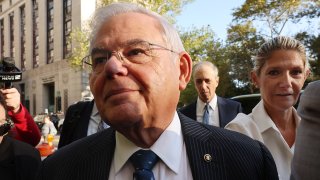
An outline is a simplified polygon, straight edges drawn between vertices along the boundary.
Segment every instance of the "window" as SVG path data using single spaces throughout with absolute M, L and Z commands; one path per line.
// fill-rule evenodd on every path
M 2 18 L 0 21 L 0 58 L 2 59 L 4 56 L 4 21 Z
M 54 18 L 53 14 L 54 14 L 53 0 L 48 0 L 47 3 L 47 64 L 53 63 L 53 57 L 54 41 Z
M 9 34 L 10 41 L 9 39 L 10 54 L 10 58 L 11 56 L 14 60 L 15 51 L 14 40 L 14 14 L 12 11 L 9 15 L 9 30 L 10 36 Z
M 25 32 L 26 28 L 25 30 L 25 7 L 24 5 L 20 7 L 20 25 L 21 29 L 20 27 L 21 32 L 20 35 L 21 33 L 20 40 L 20 46 L 21 52 L 20 56 L 21 64 L 21 71 L 25 71 L 26 69 L 25 64 L 26 66 L 26 54 L 25 56 L 26 49 Z
M 39 19 L 38 8 L 38 4 L 37 0 L 32 0 L 33 9 L 32 13 L 33 27 L 33 53 L 33 68 L 37 68 L 39 65 L 39 50 L 38 52 L 39 46 L 39 38 L 38 27 Z
M 63 57 L 66 58 L 70 56 L 71 54 L 72 47 L 70 42 L 67 41 L 70 39 L 72 26 L 72 5 L 71 0 L 64 0 L 63 3 L 63 10 L 64 8 L 63 15 Z

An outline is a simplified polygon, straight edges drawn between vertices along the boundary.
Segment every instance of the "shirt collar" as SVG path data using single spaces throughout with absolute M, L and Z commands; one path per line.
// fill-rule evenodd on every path
M 209 103 L 209 105 L 211 108 L 211 109 L 215 110 L 215 109 L 217 105 L 217 95 L 215 94 L 213 98 Z M 206 104 L 207 103 L 203 102 L 198 96 L 197 103 L 197 108 L 199 108 L 202 112 L 204 108 Z
M 98 111 L 95 101 L 91 112 L 91 116 L 95 116 L 98 115 Z
M 170 124 L 160 136 L 158 139 L 150 148 L 170 169 L 176 173 L 178 173 L 181 161 L 181 154 L 183 146 L 183 138 L 181 128 L 180 120 L 176 111 L 173 120 Z M 116 145 L 114 159 L 116 175 L 125 164 L 132 154 L 141 148 L 137 146 L 120 133 L 116 131 Z
M 269 128 L 273 128 L 274 130 L 279 131 L 275 124 L 267 113 L 265 109 L 263 104 L 263 100 L 259 100 L 261 101 L 257 104 L 257 106 L 253 108 L 252 113 L 253 119 L 258 125 L 260 132 L 261 133 L 262 133 L 269 129 Z M 296 110 L 297 109 L 293 108 L 293 113 L 296 125 L 298 127 L 299 124 L 301 119 L 298 115 Z M 261 119 L 264 119 L 264 121 L 261 121 Z

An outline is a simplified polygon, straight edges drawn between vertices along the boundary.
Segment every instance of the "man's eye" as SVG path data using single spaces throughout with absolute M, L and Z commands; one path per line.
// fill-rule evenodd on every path
M 139 48 L 133 48 L 135 49 L 130 49 L 126 54 L 126 56 L 131 57 L 129 56 L 134 56 L 145 55 L 146 54 L 146 50 Z
M 96 65 L 104 64 L 108 59 L 107 57 L 97 57 L 99 58 L 95 58 L 93 59 L 93 63 L 96 67 Z
M 275 70 L 271 70 L 267 73 L 270 75 L 278 75 L 279 73 L 279 71 Z

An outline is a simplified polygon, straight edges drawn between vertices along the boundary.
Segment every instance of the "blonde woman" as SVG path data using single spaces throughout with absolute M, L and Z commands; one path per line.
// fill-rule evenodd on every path
M 309 74 L 308 64 L 306 56 L 305 47 L 298 41 L 292 38 L 280 36 L 272 39 L 261 46 L 255 58 L 255 67 L 251 74 L 252 81 L 260 90 L 261 96 L 261 100 L 253 109 L 251 114 L 247 115 L 241 113 L 225 127 L 227 128 L 245 134 L 264 143 L 270 151 L 275 161 L 279 175 L 279 179 L 286 180 L 290 179 L 290 168 L 293 155 L 296 134 L 296 130 L 299 124 L 300 120 L 295 108 L 293 107 L 296 103 L 304 83 Z

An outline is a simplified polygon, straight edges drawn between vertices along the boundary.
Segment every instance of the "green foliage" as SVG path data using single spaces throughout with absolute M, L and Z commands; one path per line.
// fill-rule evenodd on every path
M 282 1 L 276 0 L 246 0 L 244 4 L 239 8 L 237 8 L 233 14 L 234 18 L 234 21 L 240 23 L 249 21 L 253 21 L 261 23 L 265 23 L 263 25 L 268 27 L 269 32 L 265 32 L 265 28 L 262 28 L 260 32 L 262 34 L 265 36 L 271 37 L 280 35 L 284 27 L 288 21 L 294 17 L 295 13 L 301 12 L 300 11 L 301 0 L 280 0 Z
M 297 13 L 295 17 L 295 18 L 300 19 L 306 17 L 311 19 L 316 18 L 318 18 L 320 15 L 320 1 L 318 0 L 305 0 L 302 5 L 303 9 L 303 10 Z
M 303 33 L 298 33 L 295 38 L 303 42 L 307 48 L 308 48 L 310 53 L 309 57 L 309 61 L 310 67 L 312 74 L 309 79 L 309 81 L 317 80 L 320 79 L 320 39 L 320 35 L 314 36 L 316 35 L 310 35 L 306 32 L 301 32 Z
M 230 27 L 228 30 L 226 57 L 230 60 L 230 75 L 233 82 L 234 82 L 238 92 L 241 92 L 241 94 L 248 94 L 256 92 L 256 89 L 252 86 L 250 77 L 250 73 L 253 68 L 253 63 L 252 58 L 254 54 L 257 49 L 264 41 L 262 37 L 257 34 L 255 29 L 250 22 L 247 22 L 242 24 L 238 24 Z
M 82 59 L 86 56 L 88 55 L 89 49 L 89 38 L 88 40 L 89 33 L 88 31 L 80 30 L 79 28 L 75 28 L 74 30 L 73 28 L 70 38 L 68 39 L 68 43 L 72 43 L 72 51 L 71 56 L 67 59 L 72 68 L 76 70 L 80 70 L 82 67 Z
M 123 0 L 120 2 L 128 2 L 135 3 L 139 4 L 144 7 L 158 13 L 167 17 L 169 21 L 174 22 L 174 18 L 181 13 L 181 9 L 187 4 L 195 0 Z M 118 2 L 118 0 L 102 0 L 101 5 L 102 6 L 104 6 L 114 2 Z

